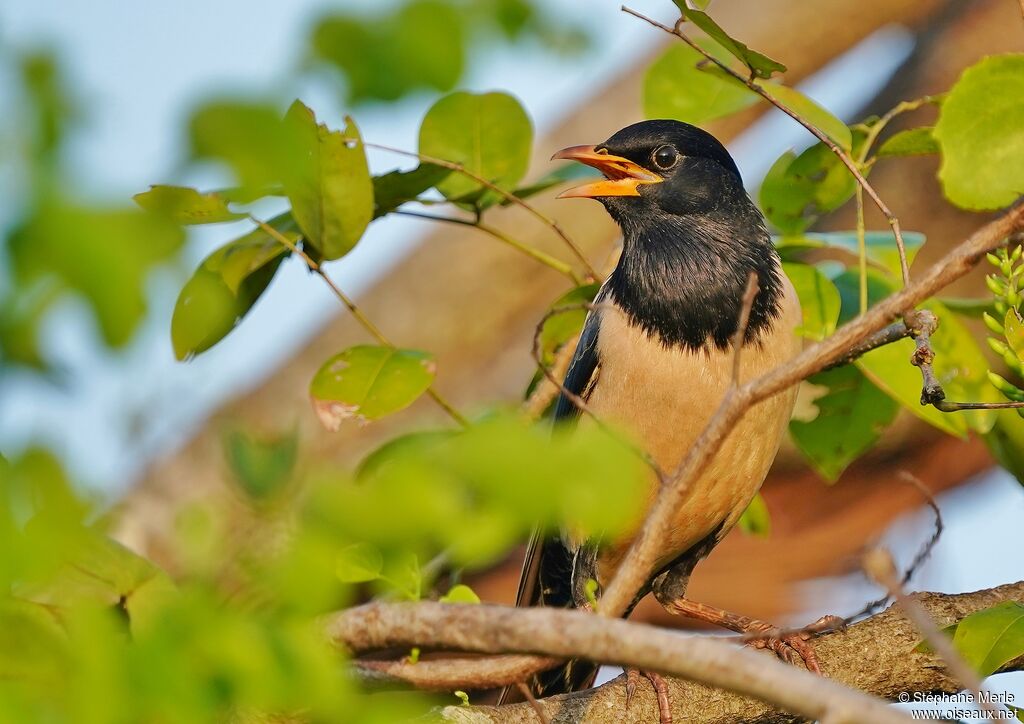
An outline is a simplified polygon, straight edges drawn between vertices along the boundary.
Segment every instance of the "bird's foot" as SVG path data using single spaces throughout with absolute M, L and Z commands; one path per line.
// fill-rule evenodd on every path
M 780 631 L 769 623 L 753 620 L 746 625 L 744 633 L 753 634 L 760 632 L 766 632 L 765 637 L 756 637 L 749 640 L 748 645 L 757 648 L 766 648 L 774 651 L 779 658 L 795 665 L 801 661 L 809 671 L 824 676 L 813 646 L 810 642 L 812 638 L 822 633 L 845 629 L 845 622 L 841 617 L 826 615 L 809 625 L 795 632 Z
M 628 709 L 635 694 L 637 685 L 641 677 L 649 680 L 657 696 L 659 712 L 659 724 L 672 724 L 673 719 L 669 700 L 668 687 L 663 677 L 654 672 L 632 668 L 627 668 L 626 673 L 626 709 Z

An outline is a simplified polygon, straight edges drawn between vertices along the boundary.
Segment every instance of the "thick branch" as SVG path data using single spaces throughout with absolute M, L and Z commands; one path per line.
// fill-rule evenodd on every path
M 956 693 L 959 687 L 934 655 L 914 650 L 921 637 L 897 606 L 851 627 L 846 632 L 826 635 L 815 641 L 816 651 L 824 669 L 832 680 L 886 699 L 896 699 L 900 693 L 927 692 Z M 668 679 L 674 719 L 692 724 L 725 724 L 740 721 L 755 721 L 761 724 L 777 724 L 798 721 L 802 718 L 783 713 L 767 704 L 702 684 L 678 679 Z M 648 686 L 639 686 L 629 709 L 625 708 L 625 676 L 620 677 L 596 689 L 551 698 L 540 702 L 554 724 L 586 721 L 593 724 L 649 721 L 658 710 L 653 690 Z M 947 626 L 974 612 L 1007 600 L 1024 601 L 1024 581 L 978 592 L 955 595 L 927 593 L 913 595 L 938 626 Z M 448 721 L 511 724 L 522 722 L 536 724 L 537 718 L 526 703 L 503 707 L 449 707 L 442 712 Z M 1003 671 L 1024 669 L 1023 657 L 1006 664 Z M 771 663 L 772 655 L 762 651 L 755 653 Z M 861 721 L 875 721 L 865 714 Z M 677 649 L 680 658 L 686 655 Z
M 576 657 L 656 671 L 708 683 L 725 690 L 744 693 L 806 718 L 826 720 L 833 724 L 871 721 L 880 724 L 902 724 L 909 720 L 880 701 L 855 690 L 720 639 L 682 633 L 618 619 L 610 619 L 575 610 L 543 608 L 520 609 L 488 605 L 454 605 L 426 602 L 411 604 L 369 604 L 338 613 L 327 627 L 330 637 L 356 651 L 403 645 L 416 645 L 485 653 L 531 653 L 564 658 Z

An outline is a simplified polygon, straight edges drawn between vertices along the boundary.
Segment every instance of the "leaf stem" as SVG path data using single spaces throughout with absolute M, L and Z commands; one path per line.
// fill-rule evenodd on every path
M 493 237 L 541 263 L 566 276 L 578 286 L 584 283 L 570 265 L 555 258 L 542 251 L 523 243 L 492 226 L 482 223 L 479 219 L 471 220 L 454 217 L 430 214 L 400 209 L 390 212 L 399 215 L 473 227 Z
M 591 280 L 598 280 L 597 272 L 587 259 L 585 255 L 575 242 L 571 240 L 558 223 L 521 198 L 497 185 L 483 177 L 467 169 L 462 164 L 378 143 L 364 142 L 364 146 L 416 159 L 420 161 L 444 167 L 461 174 L 471 179 L 502 196 L 507 202 L 521 207 L 551 229 L 567 246 L 583 266 Z
M 858 185 L 856 189 L 855 199 L 856 203 L 856 227 L 859 263 L 859 313 L 863 314 L 867 311 L 868 305 L 867 261 L 866 238 L 864 208 L 863 189 Z
M 382 345 L 392 349 L 398 349 L 356 304 L 334 281 L 323 269 L 321 264 L 272 226 L 250 214 L 249 218 L 262 230 L 303 260 L 309 269 L 320 277 L 364 329 Z M 464 427 L 470 426 L 468 420 L 431 385 L 426 392 L 455 422 Z

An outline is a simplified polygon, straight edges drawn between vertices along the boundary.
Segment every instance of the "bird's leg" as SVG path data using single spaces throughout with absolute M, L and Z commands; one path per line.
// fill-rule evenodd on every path
M 668 612 L 696 620 L 704 621 L 742 634 L 768 633 L 763 637 L 755 638 L 749 642 L 752 647 L 771 649 L 782 659 L 794 664 L 801 659 L 807 669 L 815 673 L 823 674 L 812 645 L 809 642 L 813 635 L 846 627 L 843 619 L 835 616 L 825 616 L 796 633 L 771 634 L 778 631 L 777 627 L 765 622 L 687 599 L 685 595 L 688 582 L 694 566 L 704 552 L 699 550 L 695 555 L 684 555 L 652 581 L 652 590 L 656 598 Z
M 668 693 L 668 687 L 663 677 L 654 672 L 629 667 L 626 671 L 626 705 L 627 711 L 635 693 L 637 684 L 641 676 L 648 679 L 651 683 L 657 696 L 659 711 L 659 724 L 672 724 L 673 720 Z

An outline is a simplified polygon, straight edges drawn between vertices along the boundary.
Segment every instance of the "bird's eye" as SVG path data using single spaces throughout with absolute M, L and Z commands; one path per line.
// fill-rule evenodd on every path
M 675 165 L 679 157 L 675 148 L 670 145 L 663 145 L 656 149 L 652 156 L 653 161 L 656 166 L 663 170 L 668 169 Z

